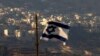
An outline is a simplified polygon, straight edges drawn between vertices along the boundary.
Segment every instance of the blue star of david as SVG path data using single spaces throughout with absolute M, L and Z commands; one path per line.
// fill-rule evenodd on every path
M 56 32 L 55 31 L 56 26 L 50 25 L 52 26 L 48 26 L 46 30 L 50 35 L 52 32 Z

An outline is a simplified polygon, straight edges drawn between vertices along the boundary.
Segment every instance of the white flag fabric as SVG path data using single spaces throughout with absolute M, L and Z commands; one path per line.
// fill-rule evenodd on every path
M 68 32 L 70 28 L 71 27 L 64 23 L 55 22 L 51 21 L 47 23 L 47 25 L 43 31 L 43 33 L 41 37 L 39 38 L 47 41 L 50 39 L 55 38 L 60 40 L 64 42 L 66 42 L 68 39 Z

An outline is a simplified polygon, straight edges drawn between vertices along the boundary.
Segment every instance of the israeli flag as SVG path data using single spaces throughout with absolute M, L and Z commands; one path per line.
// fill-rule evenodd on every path
M 47 23 L 47 25 L 43 31 L 43 33 L 41 37 L 39 38 L 46 41 L 48 41 L 50 39 L 55 38 L 59 40 L 63 41 L 64 46 L 65 45 L 67 40 L 68 40 L 68 32 L 70 28 L 71 27 L 64 23 L 55 22 L 51 21 Z

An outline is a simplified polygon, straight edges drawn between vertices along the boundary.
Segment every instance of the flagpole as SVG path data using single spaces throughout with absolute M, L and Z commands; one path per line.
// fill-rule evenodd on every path
M 38 21 L 37 14 L 35 14 L 35 18 L 36 28 L 35 32 L 36 30 L 36 56 L 39 56 L 39 45 L 38 34 Z

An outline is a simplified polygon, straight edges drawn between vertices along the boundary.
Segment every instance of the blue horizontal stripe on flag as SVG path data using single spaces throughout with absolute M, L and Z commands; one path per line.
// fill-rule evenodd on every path
M 52 34 L 48 35 L 44 33 L 43 32 L 42 37 L 50 38 L 48 39 L 56 38 L 60 40 L 65 42 L 67 39 L 64 38 L 64 37 L 57 35 Z
M 51 21 L 49 22 L 48 23 L 48 24 L 52 24 L 57 26 L 60 27 L 67 29 L 70 29 L 70 25 L 69 27 L 68 25 L 56 22 Z

